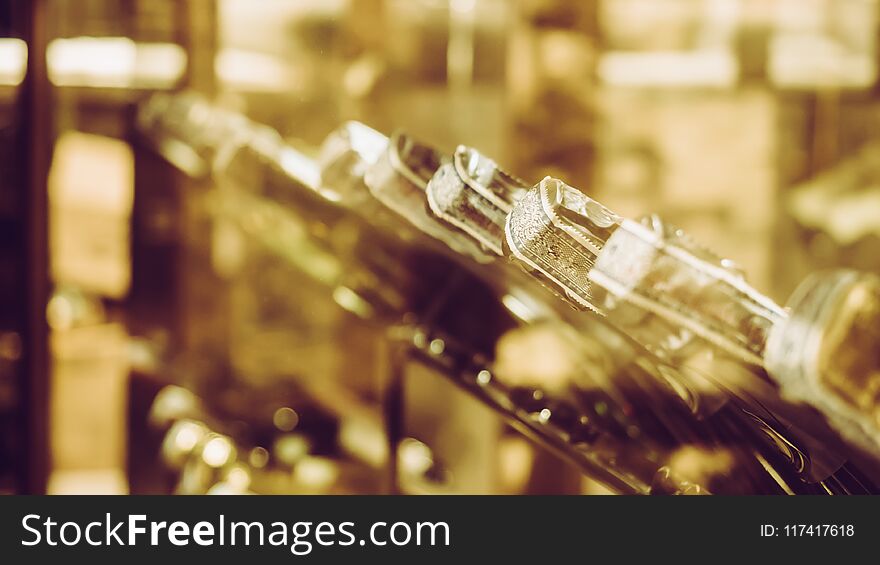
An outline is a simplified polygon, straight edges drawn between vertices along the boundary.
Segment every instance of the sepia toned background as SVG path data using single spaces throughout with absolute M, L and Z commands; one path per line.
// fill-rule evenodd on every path
M 523 434 L 496 410 L 444 379 L 441 368 L 398 359 L 389 323 L 375 321 L 348 286 L 327 287 L 313 270 L 359 272 L 359 245 L 369 244 L 357 222 L 297 203 L 299 224 L 273 207 L 249 210 L 217 197 L 232 185 L 271 182 L 247 164 L 217 163 L 193 113 L 177 124 L 193 141 L 169 145 L 142 123 L 143 110 L 156 93 L 196 93 L 217 109 L 272 128 L 302 154 L 314 157 L 325 137 L 347 120 L 358 120 L 387 135 L 400 128 L 439 147 L 474 146 L 531 184 L 548 175 L 559 177 L 625 217 L 658 214 L 743 270 L 755 287 L 782 304 L 806 274 L 833 266 L 880 272 L 880 58 L 880 4 L 875 0 L 39 0 L 0 0 L 0 492 L 5 493 L 603 493 L 621 490 L 566 459 L 552 443 Z M 508 334 L 499 321 L 501 339 L 480 347 L 514 373 L 540 374 L 542 386 L 552 391 L 552 372 L 568 358 L 553 335 Z M 700 446 L 670 450 L 656 465 L 693 482 L 734 465 L 724 448 Z M 475 289 L 472 301 L 453 302 L 468 329 L 495 315 Z M 393 283 L 378 276 L 362 284 L 378 294 L 398 292 Z M 438 356 L 448 345 L 428 339 Z

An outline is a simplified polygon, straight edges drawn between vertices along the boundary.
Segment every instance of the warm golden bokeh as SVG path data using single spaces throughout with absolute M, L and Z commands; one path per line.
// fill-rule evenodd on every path
M 874 0 L 100 0 L 0 0 L 0 70 L 0 492 L 101 493 L 876 493 L 880 482 L 880 433 L 876 428 L 876 294 L 857 295 L 880 270 L 880 44 L 880 2 Z M 786 301 L 810 273 L 843 267 L 866 275 L 832 295 L 845 309 L 838 319 L 787 317 Z M 785 389 L 795 370 L 779 349 L 792 340 L 771 335 L 802 322 L 828 330 L 814 364 L 797 364 L 798 377 L 819 384 Z M 470 175 L 497 189 L 494 194 L 445 193 L 434 171 L 443 163 L 450 183 Z M 639 238 L 655 237 L 678 251 L 635 266 Z M 548 215 L 541 235 L 512 233 L 542 212 Z

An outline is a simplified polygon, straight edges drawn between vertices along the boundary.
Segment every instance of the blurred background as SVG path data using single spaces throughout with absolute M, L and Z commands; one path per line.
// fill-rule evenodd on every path
M 880 92 L 878 88 L 880 5 L 872 0 L 0 0 L 0 493 L 338 493 L 873 492 L 876 460 L 819 429 L 788 436 L 796 426 L 743 423 L 743 418 L 684 414 L 670 424 L 680 394 L 645 389 L 663 380 L 641 376 L 639 393 L 626 396 L 611 385 L 572 389 L 557 375 L 593 371 L 601 383 L 619 374 L 660 374 L 648 353 L 635 351 L 600 324 L 588 346 L 589 367 L 571 356 L 563 329 L 522 322 L 515 300 L 445 260 L 420 251 L 329 201 L 297 196 L 310 168 L 247 153 L 246 144 L 231 143 L 239 130 L 269 127 L 294 154 L 317 160 L 322 141 L 347 120 L 358 120 L 387 135 L 400 128 L 445 150 L 463 143 L 477 148 L 531 184 L 549 174 L 563 179 L 624 216 L 659 214 L 720 255 L 735 260 L 755 287 L 781 302 L 810 271 L 841 266 L 880 271 Z M 502 389 L 482 389 L 496 373 L 509 375 Z M 477 379 L 462 384 L 462 370 Z

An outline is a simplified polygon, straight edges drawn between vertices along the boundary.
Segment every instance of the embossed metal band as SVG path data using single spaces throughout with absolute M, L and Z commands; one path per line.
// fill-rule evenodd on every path
M 419 142 L 410 136 L 397 131 L 391 138 L 387 149 L 375 164 L 367 170 L 365 181 L 371 193 L 380 201 L 422 232 L 442 242 L 455 251 L 468 256 L 481 263 L 492 262 L 492 256 L 488 254 L 466 234 L 443 223 L 429 211 L 426 192 L 428 183 L 438 169 L 445 163 L 449 163 L 450 159 L 431 146 Z
M 558 180 L 547 177 L 530 190 L 514 207 L 507 219 L 505 233 L 508 250 L 513 259 L 522 263 L 529 270 L 536 271 L 558 291 L 569 299 L 578 307 L 600 312 L 594 304 L 589 274 L 605 240 L 620 221 L 616 215 L 573 188 Z
M 499 256 L 503 255 L 504 226 L 506 215 L 513 205 L 527 191 L 523 182 L 500 170 L 494 162 L 469 147 L 459 146 L 454 154 L 453 163 L 441 166 L 428 185 L 428 204 L 432 212 L 440 218 L 463 231 L 475 239 L 485 248 Z
M 517 201 L 523 197 L 527 191 L 529 186 L 526 182 L 508 173 L 499 167 L 496 162 L 470 147 L 459 145 L 453 156 L 453 163 L 460 178 L 472 189 L 482 196 L 505 214 L 509 213 Z

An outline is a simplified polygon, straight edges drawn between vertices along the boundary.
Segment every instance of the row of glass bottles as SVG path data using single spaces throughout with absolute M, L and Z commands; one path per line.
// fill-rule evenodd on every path
M 747 286 L 730 265 L 711 256 L 654 218 L 638 224 L 621 218 L 562 182 L 547 178 L 532 189 L 471 148 L 461 147 L 448 156 L 401 133 L 388 138 L 360 124 L 348 123 L 329 137 L 315 160 L 292 147 L 275 132 L 191 96 L 154 98 L 141 112 L 141 129 L 161 147 L 175 141 L 210 163 L 219 186 L 218 206 L 250 234 L 329 289 L 340 305 L 359 316 L 402 331 L 413 357 L 429 364 L 601 480 L 622 492 L 869 492 L 876 489 L 867 478 L 877 463 L 843 444 L 836 450 L 836 434 L 807 408 L 783 401 L 759 366 L 748 363 L 760 358 L 767 331 L 786 314 Z M 538 278 L 578 308 L 602 311 L 606 319 L 568 309 L 533 283 Z M 528 342 L 536 337 L 556 345 L 550 351 L 533 352 L 529 372 L 529 346 L 503 347 L 504 343 Z M 333 236 L 349 225 L 356 235 L 341 247 Z M 317 215 L 331 228 L 316 234 L 307 227 Z M 511 265 L 517 261 L 537 278 Z

